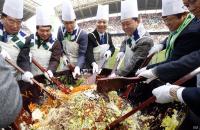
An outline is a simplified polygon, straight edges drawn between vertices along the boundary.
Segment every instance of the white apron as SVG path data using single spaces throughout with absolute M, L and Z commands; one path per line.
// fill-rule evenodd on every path
M 34 44 L 33 48 L 32 46 L 30 50 L 30 51 L 34 59 L 41 65 L 45 68 L 47 69 L 49 64 L 49 61 L 51 57 L 52 52 L 48 50 L 52 48 L 48 47 L 50 48 L 47 50 L 41 45 L 39 49 L 37 44 Z M 34 76 L 37 75 L 42 74 L 42 70 L 41 72 L 37 67 L 38 66 L 36 66 L 32 63 L 31 67 L 31 71 Z
M 97 64 L 99 64 L 99 63 L 104 56 L 105 52 L 109 49 L 110 45 L 108 43 L 108 33 L 107 36 L 107 40 L 106 44 L 102 44 L 101 46 L 97 40 L 96 41 L 98 45 L 98 46 L 93 48 L 93 50 L 94 58 Z M 95 37 L 93 38 L 97 39 L 93 33 L 90 33 Z
M 128 43 L 126 43 L 126 48 L 125 55 L 121 61 L 118 68 L 122 70 L 126 67 L 124 66 L 127 66 L 129 63 L 130 65 L 131 59 L 134 53 L 131 48 L 133 48 L 134 47 L 136 43 L 135 40 L 132 40 L 132 47 L 129 47 Z
M 78 61 L 78 57 L 79 45 L 77 42 L 78 38 L 79 38 L 80 34 L 82 31 L 83 30 L 80 30 L 75 41 L 72 41 L 74 42 L 68 40 L 67 38 L 62 41 L 63 47 L 63 49 L 65 53 L 65 55 L 71 64 L 77 65 Z
M 2 49 L 6 50 L 11 57 L 12 59 L 11 60 L 15 63 L 16 63 L 18 55 L 20 51 L 20 49 L 15 43 L 15 42 L 14 42 L 10 40 L 10 41 L 6 43 L 2 42 L 0 42 L 0 44 L 2 48 Z M 10 68 L 12 73 L 13 73 L 16 78 L 17 75 L 17 73 L 16 69 L 7 63 L 9 67 Z M 17 42 L 19 41 L 15 41 Z

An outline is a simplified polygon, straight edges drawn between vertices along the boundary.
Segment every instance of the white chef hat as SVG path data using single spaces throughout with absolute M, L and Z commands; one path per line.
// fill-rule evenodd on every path
M 167 16 L 181 13 L 186 12 L 188 11 L 187 7 L 185 7 L 182 0 L 162 0 L 162 16 Z
M 126 1 L 121 1 L 121 20 L 123 20 L 131 18 L 138 18 L 138 5 L 137 0 L 124 0 Z
M 63 0 L 62 5 L 62 20 L 65 21 L 73 21 L 77 18 L 76 17 L 72 4 L 70 0 Z
M 96 18 L 98 20 L 102 20 L 100 19 L 107 20 L 108 22 L 109 18 L 109 6 L 107 5 L 98 5 L 97 13 Z
M 39 7 L 37 7 L 36 10 L 36 25 L 46 26 L 47 25 L 51 25 L 51 19 L 49 11 L 43 6 L 44 7 L 41 6 Z
M 18 19 L 22 19 L 23 17 L 23 0 L 5 0 L 3 7 L 3 13 L 11 17 Z

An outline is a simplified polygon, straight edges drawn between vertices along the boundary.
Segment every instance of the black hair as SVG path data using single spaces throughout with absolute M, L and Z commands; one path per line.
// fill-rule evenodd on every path
M 42 25 L 38 25 L 37 24 L 36 29 L 39 29 L 39 27 L 50 27 L 51 30 L 52 28 L 52 26 L 51 25 L 47 25 L 41 26 Z

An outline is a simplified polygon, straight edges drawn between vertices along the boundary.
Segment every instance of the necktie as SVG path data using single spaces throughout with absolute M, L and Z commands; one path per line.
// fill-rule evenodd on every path
M 100 44 L 104 44 L 104 35 L 101 35 L 100 42 Z

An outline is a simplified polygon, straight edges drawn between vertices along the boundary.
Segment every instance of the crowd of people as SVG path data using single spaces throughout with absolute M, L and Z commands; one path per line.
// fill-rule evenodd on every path
M 148 13 L 144 14 L 139 14 L 139 17 L 141 21 L 144 25 L 144 27 L 148 30 L 146 31 L 153 32 L 157 32 L 168 31 L 168 30 L 162 19 L 161 13 Z M 114 34 L 123 33 L 120 21 L 120 16 L 117 16 L 113 17 L 109 17 L 108 30 L 111 34 Z M 95 27 L 96 21 L 97 20 L 90 20 L 88 21 L 82 22 L 78 24 L 81 28 L 85 29 L 87 32 L 91 32 L 92 31 L 91 29 Z
M 136 98 L 147 99 L 154 95 L 156 98 L 156 102 L 162 104 L 177 101 L 187 105 L 190 110 L 180 128 L 181 130 L 192 129 L 200 126 L 200 116 L 199 112 L 200 104 L 200 90 L 197 86 L 198 77 L 194 77 L 180 86 L 170 84 L 182 77 L 188 73 L 199 67 L 200 63 L 199 56 L 200 58 L 200 34 L 200 0 L 162 0 L 162 13 L 157 15 L 153 14 L 148 16 L 144 15 L 139 15 L 137 0 L 129 0 L 121 1 L 121 17 L 117 17 L 109 19 L 109 5 L 98 5 L 97 15 L 95 21 L 85 23 L 77 24 L 75 12 L 70 0 L 63 1 L 62 6 L 62 24 L 58 30 L 57 37 L 52 36 L 52 27 L 48 10 L 41 6 L 36 9 L 36 32 L 30 35 L 26 34 L 23 30 L 22 26 L 23 16 L 23 0 L 6 0 L 3 7 L 0 24 L 0 91 L 1 95 L 0 102 L 0 128 L 5 127 L 12 123 L 19 113 L 22 107 L 26 108 L 24 100 L 24 92 L 33 95 L 32 91 L 33 77 L 39 74 L 44 74 L 44 77 L 50 80 L 54 77 L 54 73 L 58 70 L 58 66 L 62 64 L 69 68 L 72 63 L 75 67 L 72 73 L 73 78 L 76 79 L 81 75 L 81 69 L 90 68 L 93 70 L 92 74 L 97 74 L 101 71 L 102 65 L 106 64 L 114 54 L 116 46 L 120 48 L 115 58 L 117 63 L 121 63 L 115 72 L 109 76 L 113 78 L 120 76 L 129 77 L 137 76 L 145 78 L 144 84 L 145 88 L 140 97 L 128 97 L 132 101 Z M 165 60 L 159 63 L 146 66 L 146 67 L 139 69 L 142 64 L 147 57 L 165 49 Z M 18 65 L 25 73 L 19 74 L 9 62 L 5 64 L 5 61 L 12 61 Z M 21 80 L 25 84 L 29 84 L 29 87 L 18 86 L 16 80 Z M 162 35 L 157 33 L 153 36 L 150 35 L 149 30 L 154 31 L 155 27 Z M 37 66 L 36 60 L 45 68 L 41 71 Z M 169 29 L 169 35 L 161 33 Z M 89 34 L 83 29 L 90 29 Z M 117 33 L 112 37 L 113 31 Z M 117 90 L 120 93 L 124 90 Z M 109 23 L 114 25 L 109 27 Z M 33 102 L 28 100 L 27 102 Z

